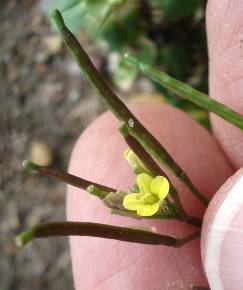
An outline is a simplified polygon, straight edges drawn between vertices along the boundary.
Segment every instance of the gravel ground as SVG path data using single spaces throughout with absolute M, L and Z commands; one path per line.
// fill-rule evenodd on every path
M 81 75 L 78 67 L 68 54 L 59 36 L 51 28 L 50 22 L 46 16 L 46 7 L 49 0 L 0 0 L 0 286 L 1 290 L 56 289 L 73 289 L 72 275 L 69 251 L 68 239 L 64 238 L 34 241 L 21 250 L 17 249 L 14 243 L 15 236 L 24 229 L 31 227 L 40 222 L 65 220 L 65 185 L 61 183 L 33 173 L 28 172 L 22 168 L 22 161 L 26 159 L 48 163 L 55 167 L 65 170 L 68 166 L 68 161 L 73 147 L 79 135 L 90 122 L 105 110 L 96 94 Z M 108 50 L 95 48 L 83 31 L 78 37 L 97 67 L 106 75 L 107 68 L 104 58 Z M 129 94 L 138 96 L 154 93 L 154 88 L 147 79 L 140 77 Z
M 28 172 L 22 168 L 22 160 L 29 159 L 49 163 L 53 166 L 65 170 L 74 144 L 83 129 L 98 115 L 105 110 L 96 94 L 82 77 L 78 67 L 68 54 L 59 37 L 51 28 L 50 22 L 45 15 L 47 0 L 10 0 L 6 1 L 2 0 L 0 4 L 0 150 L 0 278 L 1 290 L 56 289 L 73 289 L 68 240 L 64 238 L 34 241 L 21 250 L 17 249 L 14 243 L 14 238 L 19 232 L 40 222 L 52 221 L 65 219 L 65 185 L 61 183 L 36 174 Z M 106 67 L 103 56 L 108 52 L 97 48 L 89 40 L 85 34 L 81 31 L 79 38 L 97 67 L 106 73 Z M 130 94 L 135 96 L 135 92 L 152 93 L 153 89 L 150 82 L 140 77 Z
M 68 241 L 66 238 L 36 241 L 21 250 L 16 249 L 13 242 L 15 235 L 24 229 L 34 225 L 39 222 L 61 220 L 65 219 L 65 185 L 41 176 L 23 170 L 22 161 L 33 157 L 33 148 L 36 149 L 36 141 L 44 144 L 41 148 L 44 154 L 48 154 L 52 165 L 63 169 L 67 168 L 69 156 L 76 139 L 82 131 L 103 109 L 96 95 L 82 78 L 76 65 L 68 55 L 59 38 L 50 28 L 50 24 L 43 11 L 46 3 L 38 1 L 10 1 L 1 1 L 0 8 L 0 124 L 0 258 L 0 282 L 2 290 L 39 289 L 73 289 Z M 80 35 L 82 42 L 93 58 L 98 67 L 102 66 L 100 54 L 93 47 L 84 35 Z

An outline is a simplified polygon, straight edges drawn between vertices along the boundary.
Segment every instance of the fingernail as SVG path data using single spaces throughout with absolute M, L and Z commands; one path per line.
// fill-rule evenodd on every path
M 223 200 L 219 197 L 214 198 L 222 204 L 217 204 L 217 201 L 213 201 L 212 207 L 208 210 L 212 213 L 212 210 L 215 209 L 215 214 L 211 215 L 211 221 L 209 216 L 207 223 L 207 227 L 205 235 L 203 256 L 204 263 L 204 267 L 210 286 L 212 290 L 242 290 L 243 288 L 243 177 L 242 175 L 230 189 Z M 224 194 L 224 185 L 216 195 L 220 194 Z

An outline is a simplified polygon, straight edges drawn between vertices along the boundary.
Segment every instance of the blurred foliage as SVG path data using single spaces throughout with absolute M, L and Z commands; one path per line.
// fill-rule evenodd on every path
M 198 0 L 154 0 L 154 1 L 171 21 L 177 21 L 185 17 L 192 15 L 195 11 L 197 7 L 198 4 Z
M 125 0 L 51 0 L 49 6 L 49 12 L 56 7 L 61 11 L 68 26 L 74 33 L 78 33 L 81 26 L 85 29 L 88 34 L 96 43 L 109 46 L 111 51 L 107 57 L 107 62 L 111 77 L 113 81 L 120 89 L 127 90 L 131 87 L 138 74 L 138 70 L 123 60 L 122 56 L 124 52 L 130 52 L 136 54 L 143 61 L 158 66 L 180 80 L 188 82 L 202 91 L 207 92 L 207 51 L 205 25 L 205 0 L 135 0 L 131 1 Z M 182 102 L 175 96 L 168 92 L 164 89 L 156 85 L 156 89 L 164 94 L 167 98 L 169 102 L 176 106 L 181 106 Z M 200 110 L 194 106 L 184 106 L 183 104 L 182 108 L 187 109 L 194 117 L 198 111 L 201 118 Z

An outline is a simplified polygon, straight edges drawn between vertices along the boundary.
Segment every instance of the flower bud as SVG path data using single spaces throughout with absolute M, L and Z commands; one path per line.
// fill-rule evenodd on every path
M 128 163 L 133 169 L 136 175 L 137 174 L 144 173 L 144 172 L 148 172 L 148 171 L 142 162 L 134 152 L 129 148 L 124 151 L 124 156 Z
M 123 206 L 123 200 L 124 198 L 128 193 L 120 191 L 116 191 L 118 192 L 110 192 L 103 200 L 103 201 L 105 204 L 107 206 L 114 209 L 114 208 L 122 210 L 126 210 L 125 209 Z

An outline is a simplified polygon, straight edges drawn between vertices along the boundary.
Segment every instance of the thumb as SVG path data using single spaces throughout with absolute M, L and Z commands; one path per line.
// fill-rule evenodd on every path
M 242 20 L 243 10 L 243 2 L 240 0 L 209 0 L 207 7 L 207 28 L 209 55 L 210 87 L 210 95 L 217 100 L 232 108 L 243 115 L 243 100 L 242 96 L 243 86 L 243 24 Z M 243 132 L 237 128 L 216 116 L 212 114 L 211 118 L 214 132 L 216 137 L 219 141 L 223 149 L 228 156 L 232 163 L 236 168 L 240 168 L 243 164 L 243 153 L 242 149 L 243 141 Z
M 236 173 L 221 187 L 212 200 L 205 215 L 202 233 L 202 257 L 204 269 L 208 279 L 210 286 L 212 290 L 239 290 L 243 289 L 243 276 L 242 272 L 243 258 L 243 207 L 243 169 L 241 169 Z

